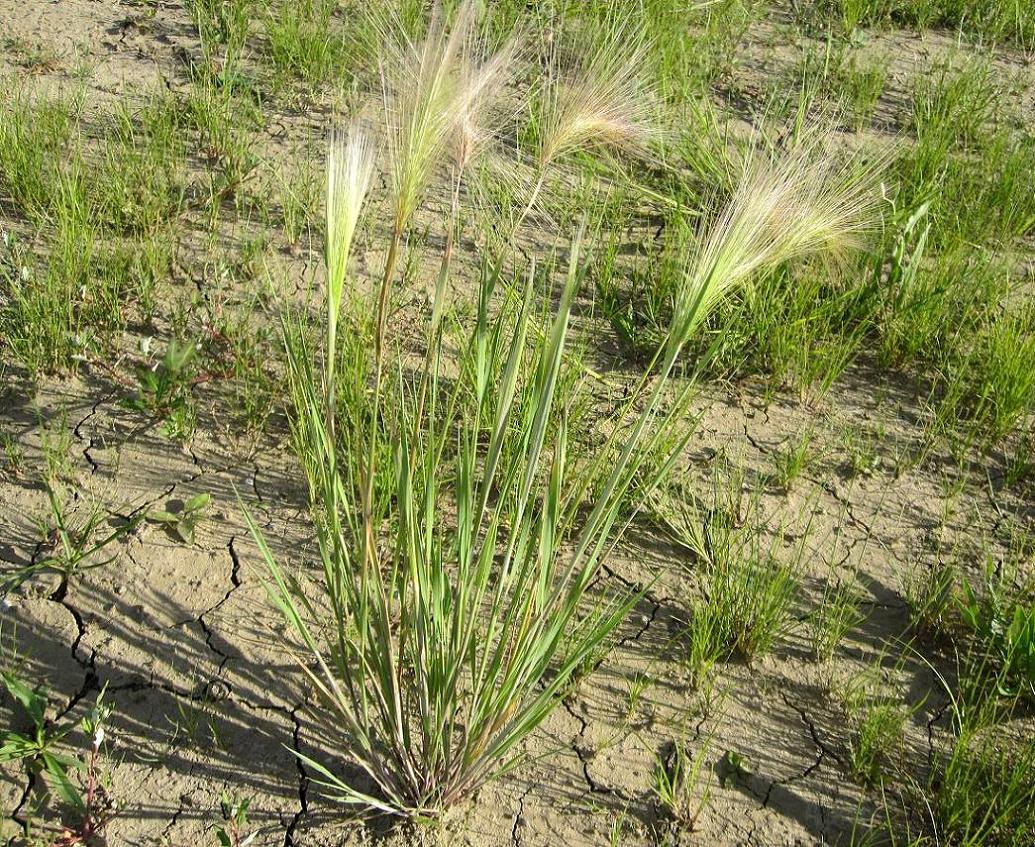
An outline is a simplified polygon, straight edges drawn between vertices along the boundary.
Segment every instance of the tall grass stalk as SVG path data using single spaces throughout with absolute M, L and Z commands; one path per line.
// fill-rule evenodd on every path
M 372 427 L 377 421 L 383 371 L 383 347 L 389 295 L 404 234 L 423 193 L 436 168 L 448 153 L 451 143 L 462 151 L 458 159 L 466 166 L 475 151 L 475 131 L 498 88 L 513 48 L 506 44 L 495 55 L 473 64 L 471 47 L 478 6 L 471 0 L 464 0 L 449 25 L 440 8 L 435 6 L 425 38 L 419 43 L 411 42 L 404 27 L 390 17 L 374 18 L 383 38 L 382 85 L 382 111 L 392 191 L 392 231 L 379 285 L 375 319 Z M 376 475 L 376 449 L 372 439 L 366 452 L 369 467 L 365 473 L 367 484 L 363 491 L 363 509 L 369 513 L 372 508 L 373 486 Z M 374 538 L 367 538 L 368 552 L 373 550 Z M 443 263 L 443 274 L 448 270 L 448 257 Z

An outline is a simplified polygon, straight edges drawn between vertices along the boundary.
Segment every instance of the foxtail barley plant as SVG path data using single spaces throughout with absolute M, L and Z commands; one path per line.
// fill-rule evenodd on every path
M 388 309 L 399 247 L 427 186 L 448 160 L 451 138 L 482 124 L 507 61 L 474 58 L 473 5 L 463 3 L 451 26 L 434 16 L 425 41 L 415 45 L 392 33 L 383 76 L 384 152 L 390 174 L 391 233 L 379 284 L 370 292 L 348 282 L 350 245 L 371 179 L 373 148 L 360 129 L 333 138 L 328 171 L 328 345 L 319 375 L 304 335 L 287 322 L 288 361 L 294 400 L 294 439 L 308 478 L 321 572 L 315 593 L 279 565 L 255 525 L 251 526 L 272 577 L 270 592 L 314 662 L 301 661 L 321 697 L 328 744 L 343 744 L 337 757 L 363 771 L 363 779 L 343 776 L 332 763 L 302 759 L 329 794 L 349 804 L 406 817 L 435 815 L 521 763 L 523 742 L 545 719 L 587 660 L 601 653 L 637 598 L 629 592 L 606 597 L 592 589 L 602 561 L 635 510 L 629 499 L 655 488 L 681 454 L 686 432 L 688 386 L 671 391 L 675 360 L 718 299 L 781 261 L 834 246 L 858 230 L 868 208 L 862 182 L 850 181 L 820 160 L 769 158 L 754 162 L 729 208 L 702 237 L 702 248 L 687 260 L 685 289 L 654 367 L 616 416 L 617 424 L 592 462 L 575 461 L 569 446 L 565 353 L 574 304 L 584 274 L 587 237 L 582 226 L 570 241 L 565 278 L 552 316 L 541 325 L 535 293 L 542 276 L 534 257 L 512 283 L 495 264 L 481 275 L 472 320 L 457 351 L 444 349 L 442 327 L 452 239 L 447 237 L 428 325 L 423 366 L 413 378 L 386 346 Z M 618 140 L 640 122 L 631 67 L 599 69 L 554 102 L 555 118 L 540 163 L 544 168 L 564 153 Z M 465 154 L 453 159 L 449 234 L 456 226 Z M 349 332 L 337 332 L 339 320 L 349 320 Z

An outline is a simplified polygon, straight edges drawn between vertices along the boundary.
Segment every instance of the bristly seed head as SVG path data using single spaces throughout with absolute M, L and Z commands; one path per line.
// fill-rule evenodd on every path
M 376 148 L 369 134 L 355 124 L 346 130 L 336 130 L 332 132 L 328 148 L 327 167 L 326 228 L 326 261 L 328 273 L 328 297 L 329 345 L 333 348 L 335 330 L 352 243 L 364 201 L 369 190 L 375 166 Z
M 487 112 L 494 103 L 517 53 L 512 41 L 490 57 L 476 59 L 474 32 L 478 5 L 472 0 L 463 0 L 448 27 L 439 7 L 435 7 L 425 39 L 415 44 L 406 37 L 401 26 L 386 26 L 382 79 L 383 106 L 397 229 L 404 228 L 435 168 L 454 143 L 457 162 L 465 168 L 484 145 Z
M 587 57 L 577 60 L 574 68 L 566 73 L 560 68 L 556 55 L 552 56 L 550 76 L 543 93 L 543 109 L 537 161 L 540 171 L 564 155 L 580 148 L 607 146 L 630 152 L 643 151 L 657 130 L 653 123 L 652 96 L 641 75 L 649 45 L 642 30 L 628 21 L 615 21 L 599 38 Z
M 677 294 L 669 345 L 682 345 L 725 294 L 749 283 L 751 279 L 787 261 L 818 252 L 837 260 L 866 231 L 872 228 L 877 194 L 873 189 L 882 158 L 863 165 L 855 158 L 840 162 L 822 149 L 816 134 L 787 153 L 753 151 L 746 162 L 742 179 L 722 215 L 703 236 L 703 244 L 689 260 L 684 284 Z

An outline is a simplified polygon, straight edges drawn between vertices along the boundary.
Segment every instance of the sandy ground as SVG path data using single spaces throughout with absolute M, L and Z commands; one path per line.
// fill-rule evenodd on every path
M 357 825 L 343 826 L 290 752 L 333 755 L 333 744 L 320 741 L 301 673 L 282 640 L 283 625 L 264 597 L 262 563 L 242 519 L 242 503 L 256 515 L 275 551 L 293 565 L 304 566 L 308 544 L 299 474 L 282 445 L 266 443 L 247 456 L 199 436 L 183 451 L 158 434 L 126 420 L 126 411 L 82 380 L 57 387 L 37 398 L 44 415 L 67 414 L 74 431 L 74 472 L 87 491 L 115 515 L 180 503 L 197 493 L 210 492 L 214 502 L 191 547 L 171 538 L 159 525 L 143 523 L 117 550 L 117 561 L 85 572 L 61 595 L 59 578 L 40 575 L 10 597 L 4 620 L 36 677 L 60 695 L 59 710 L 76 715 L 103 683 L 114 706 L 112 790 L 125 809 L 109 828 L 110 844 L 207 843 L 221 791 L 236 789 L 252 798 L 252 817 L 262 844 L 358 844 L 368 835 Z M 703 717 L 678 656 L 691 587 L 678 566 L 687 556 L 657 539 L 636 536 L 607 567 L 604 590 L 643 583 L 662 574 L 623 628 L 617 649 L 528 743 L 532 754 L 555 752 L 484 792 L 451 821 L 450 837 L 471 844 L 605 844 L 614 826 L 623 826 L 621 844 L 651 844 L 664 827 L 648 790 L 656 755 L 683 736 L 708 749 L 712 798 L 693 838 L 708 844 L 812 844 L 837 842 L 868 809 L 865 796 L 846 775 L 847 740 L 844 716 L 829 692 L 909 631 L 902 581 L 918 564 L 932 561 L 935 534 L 994 531 L 997 520 L 1032 520 L 1030 505 L 993 503 L 979 486 L 966 489 L 948 525 L 936 468 L 924 465 L 895 480 L 882 467 L 871 478 L 843 479 L 834 452 L 785 493 L 765 494 L 762 510 L 783 526 L 786 545 L 798 544 L 802 526 L 811 519 L 809 572 L 804 580 L 805 598 L 817 602 L 828 563 L 858 568 L 867 616 L 832 669 L 811 660 L 803 628 L 754 667 L 731 663 L 720 672 L 712 713 Z M 820 411 L 784 401 L 764 410 L 748 396 L 730 394 L 712 402 L 691 449 L 704 478 L 715 450 L 737 451 L 746 467 L 769 470 L 776 445 L 806 424 L 821 421 Z M 0 482 L 7 523 L 0 558 L 15 565 L 31 562 L 44 551 L 33 522 L 44 510 L 44 492 L 22 481 Z M 890 438 L 909 436 L 893 403 L 874 404 L 866 383 L 834 389 L 822 412 L 885 420 Z M 946 704 L 935 695 L 910 723 L 907 749 L 919 769 L 929 756 L 929 734 Z M 912 693 L 932 688 L 932 674 L 918 658 L 893 670 Z M 25 789 L 24 775 L 8 768 L 2 785 L 9 800 Z M 640 673 L 651 679 L 633 713 L 629 713 L 630 686 Z M 23 444 L 30 448 L 38 426 L 27 411 L 20 420 Z M 725 774 L 731 751 L 745 760 L 744 774 Z M 396 832 L 397 843 L 411 843 L 412 833 Z

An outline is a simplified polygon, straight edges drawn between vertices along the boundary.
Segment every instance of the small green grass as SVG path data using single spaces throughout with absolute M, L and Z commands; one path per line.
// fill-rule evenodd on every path
M 987 43 L 999 43 L 1029 51 L 1035 49 L 1035 12 L 1022 0 L 813 0 L 803 5 L 803 16 L 816 15 L 829 24 L 837 26 L 841 34 L 851 36 L 861 27 L 905 26 L 920 31 L 939 28 L 949 29 L 971 39 Z
M 940 843 L 961 847 L 981 847 L 992 844 L 1008 847 L 1023 847 L 1030 844 L 1035 827 L 1035 743 L 1029 738 L 1007 742 L 998 728 L 966 725 L 951 743 L 949 750 L 940 757 L 936 780 L 931 787 L 931 810 Z
M 711 743 L 710 737 L 692 753 L 686 741 L 678 741 L 670 745 L 668 750 L 659 754 L 654 768 L 652 791 L 657 805 L 668 818 L 684 830 L 692 832 L 701 816 L 708 808 L 711 798 L 710 772 L 705 766 Z
M 774 455 L 773 462 L 775 468 L 772 478 L 773 483 L 785 492 L 790 490 L 795 481 L 801 477 L 818 458 L 815 445 L 816 435 L 811 429 L 806 428 L 796 436 L 792 436 L 787 442 L 785 446 L 780 447 Z
M 70 177 L 62 165 L 67 160 L 66 149 L 78 128 L 78 119 L 82 106 L 82 100 L 67 100 L 33 101 L 28 89 L 17 85 L 13 80 L 3 80 L 0 110 L 0 183 L 4 192 L 33 222 L 42 223 L 52 218 L 52 211 L 70 189 Z
M 5 343 L 32 375 L 68 371 L 78 362 L 113 349 L 132 317 L 149 324 L 155 309 L 157 284 L 171 268 L 173 230 L 183 207 L 185 186 L 185 143 L 179 128 L 180 112 L 170 96 L 153 96 L 137 109 L 122 106 L 100 118 L 100 139 L 86 138 L 78 105 L 73 101 L 31 99 L 24 89 L 5 102 L 0 139 L 1 186 L 21 216 L 36 227 L 32 241 L 8 236 L 0 254 L 0 285 L 7 298 L 0 315 Z
M 222 83 L 203 74 L 195 76 L 185 98 L 183 120 L 184 126 L 198 134 L 198 149 L 206 166 L 210 201 L 215 211 L 225 199 L 237 199 L 247 179 L 259 167 L 260 159 L 255 147 L 255 133 L 263 123 L 263 114 L 248 84 Z
M 768 96 L 776 109 L 791 114 L 802 105 L 802 101 L 814 108 L 820 104 L 837 110 L 846 124 L 858 130 L 867 126 L 874 116 L 879 101 L 886 88 L 889 70 L 887 58 L 879 56 L 863 57 L 842 45 L 829 42 L 820 48 L 806 47 L 794 72 L 788 79 L 781 79 L 773 83 Z
M 844 638 L 866 619 L 861 607 L 863 590 L 853 575 L 841 580 L 832 574 L 826 580 L 822 597 L 819 605 L 811 614 L 808 620 L 808 629 L 813 655 L 819 662 L 830 662 Z
M 794 609 L 798 594 L 798 574 L 796 566 L 778 561 L 773 550 L 764 548 L 760 539 L 756 538 L 748 543 L 731 565 L 712 575 L 711 589 L 715 594 L 715 601 L 723 610 L 727 628 L 727 644 L 746 660 L 751 661 L 769 653 L 778 642 L 789 634 L 795 625 Z
M 855 777 L 871 787 L 883 782 L 888 763 L 901 743 L 908 714 L 901 704 L 894 702 L 875 702 L 859 708 L 849 752 L 850 766 Z
M 298 81 L 312 93 L 333 82 L 346 85 L 350 79 L 350 68 L 354 67 L 346 39 L 333 16 L 337 5 L 333 0 L 286 0 L 278 0 L 269 4 L 264 22 L 269 58 L 281 87 L 289 81 Z
M 888 669 L 883 666 L 884 657 L 880 656 L 876 662 L 859 672 L 848 681 L 841 694 L 841 700 L 850 728 L 848 751 L 849 765 L 854 777 L 866 786 L 879 787 L 893 777 L 904 738 L 907 721 L 921 706 L 909 707 L 895 689 L 894 679 L 901 671 L 901 659 L 895 667 Z
M 139 109 L 119 108 L 112 116 L 104 134 L 105 142 L 98 172 L 92 175 L 92 215 L 106 228 L 123 235 L 147 235 L 155 233 L 177 217 L 183 205 L 185 186 L 186 144 L 180 129 L 181 117 L 179 107 L 169 95 L 153 97 Z

